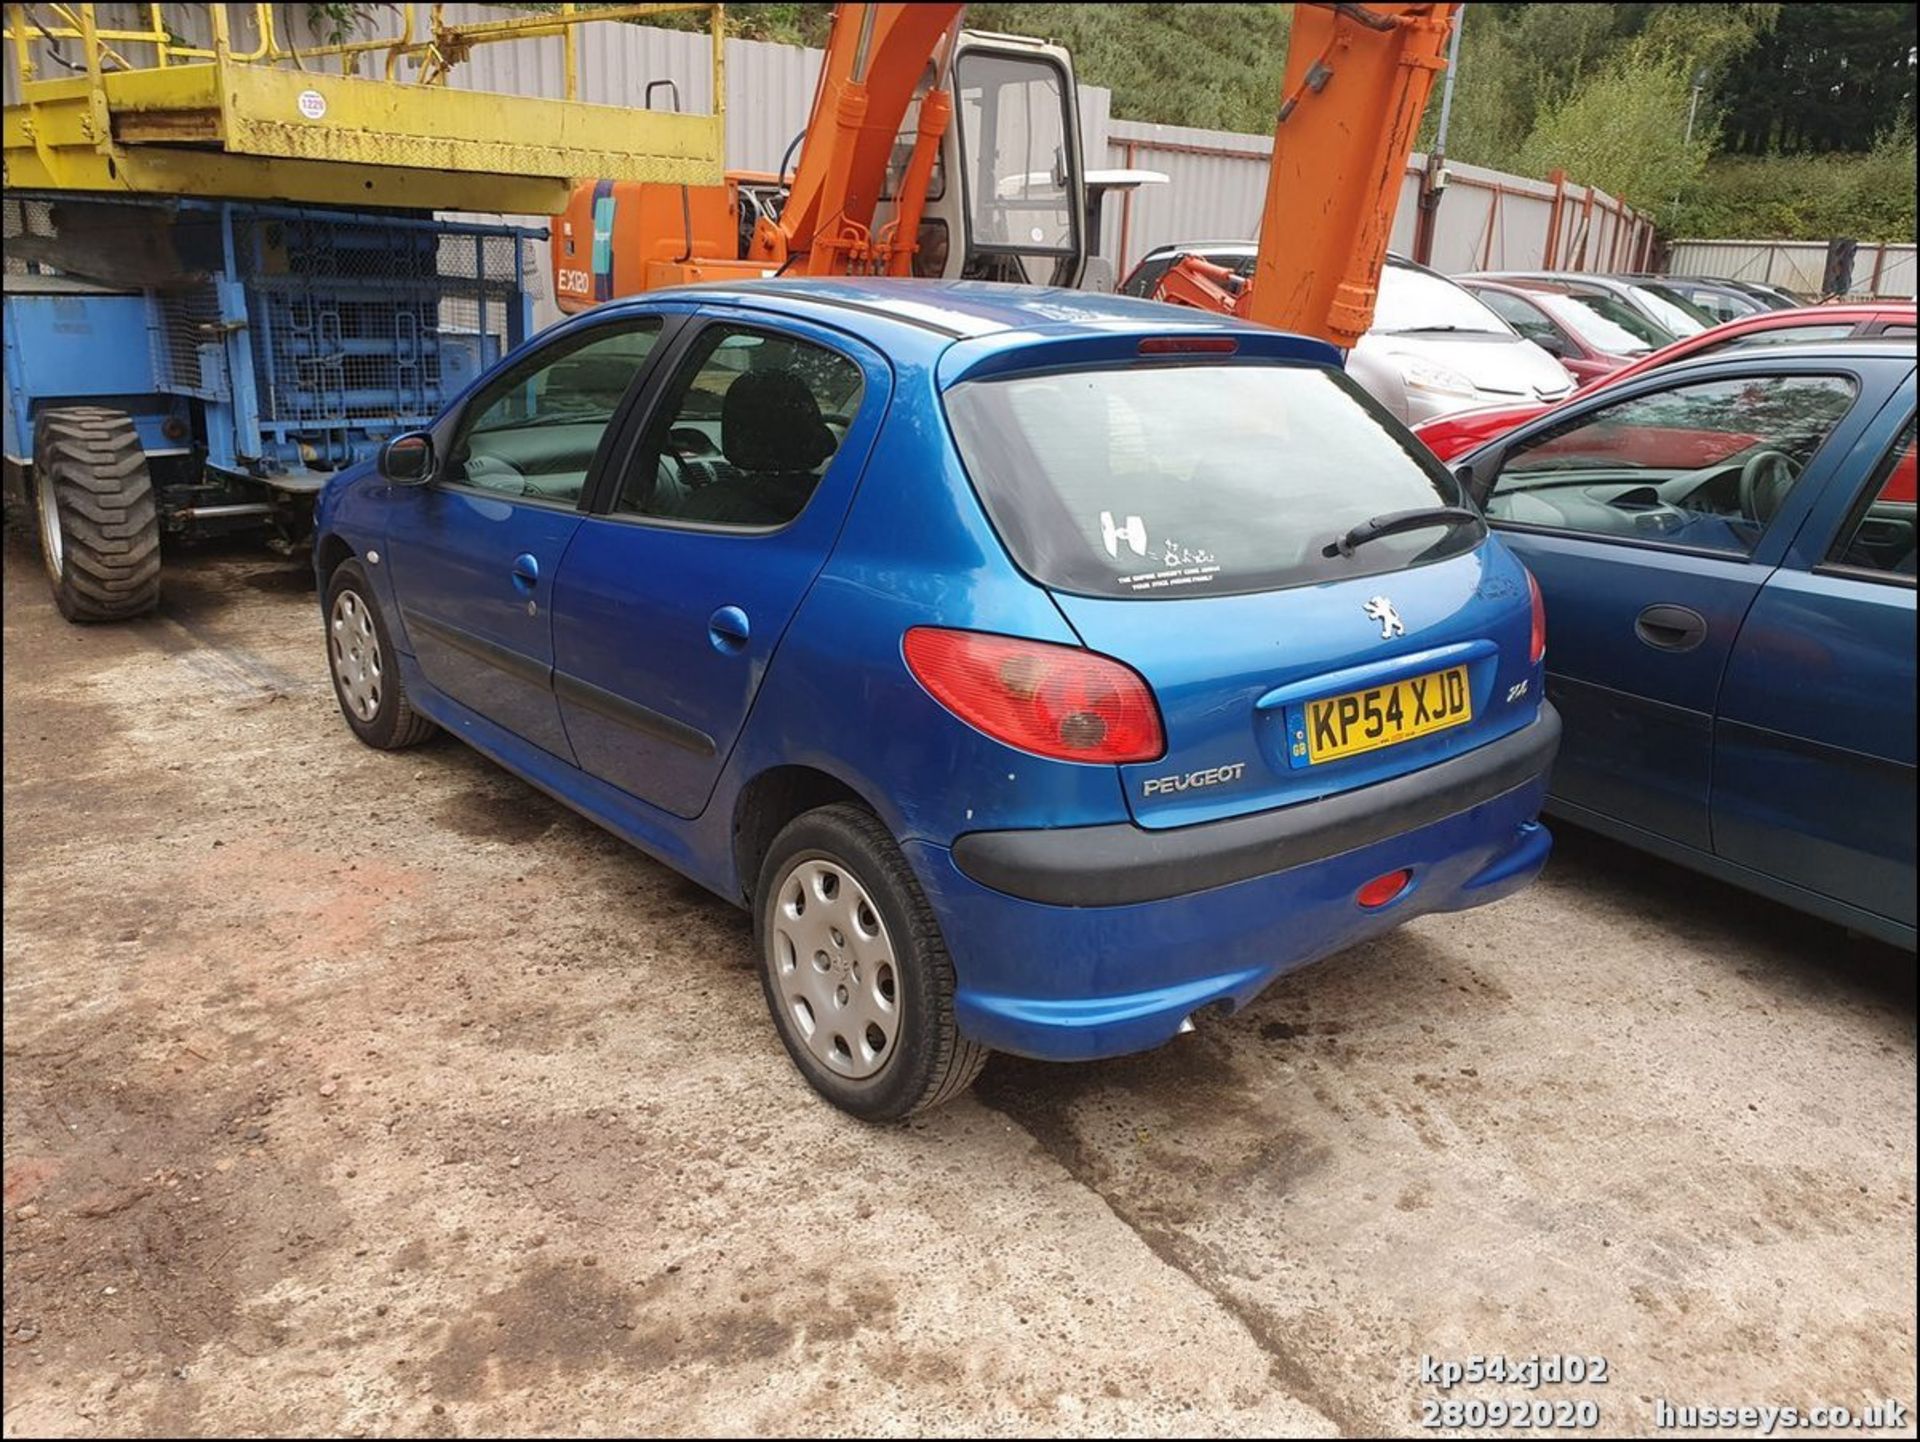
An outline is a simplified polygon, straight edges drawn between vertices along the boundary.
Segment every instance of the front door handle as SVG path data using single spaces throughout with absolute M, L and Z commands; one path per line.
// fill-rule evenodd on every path
M 536 557 L 529 553 L 522 553 L 514 558 L 511 568 L 511 575 L 514 586 L 523 594 L 530 594 L 537 585 L 539 577 L 539 567 Z
M 1635 632 L 1642 642 L 1656 649 L 1671 652 L 1687 652 L 1699 646 L 1707 637 L 1707 622 L 1702 615 L 1688 607 L 1663 603 L 1646 607 L 1635 620 Z
M 729 605 L 717 609 L 709 618 L 709 637 L 715 649 L 725 654 L 735 654 L 744 649 L 750 637 L 750 625 L 748 616 L 740 607 Z

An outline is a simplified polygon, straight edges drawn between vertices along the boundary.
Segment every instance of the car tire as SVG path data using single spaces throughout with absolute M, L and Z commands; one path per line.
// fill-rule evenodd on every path
M 401 676 L 397 653 L 366 573 L 357 560 L 342 562 L 329 577 L 326 599 L 328 663 L 336 697 L 345 721 L 362 742 L 379 750 L 397 750 L 419 744 L 436 732 L 436 725 L 411 707 Z
M 126 620 L 154 611 L 159 601 L 161 563 L 159 521 L 148 467 L 134 423 L 124 412 L 100 407 L 62 407 L 43 410 L 36 419 L 32 484 L 41 550 L 54 600 L 62 615 L 71 622 L 106 622 Z
M 859 805 L 839 804 L 804 813 L 779 833 L 763 860 L 755 892 L 755 933 L 763 990 L 778 1033 L 795 1065 L 820 1094 L 847 1113 L 871 1122 L 894 1121 L 943 1103 L 970 1087 L 990 1053 L 960 1033 L 954 1014 L 955 972 L 936 919 L 901 852 L 879 819 Z

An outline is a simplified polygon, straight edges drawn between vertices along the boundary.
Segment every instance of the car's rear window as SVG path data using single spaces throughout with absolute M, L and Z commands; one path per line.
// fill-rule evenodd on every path
M 1329 544 L 1363 522 L 1388 513 L 1466 504 L 1456 480 L 1342 373 L 1318 366 L 1226 363 L 1144 366 L 1026 375 L 964 383 L 947 393 L 946 406 L 963 461 L 1014 560 L 1043 585 L 1081 594 L 1131 598 L 1165 598 L 1258 591 L 1389 571 L 1461 553 L 1485 534 L 1482 525 L 1423 529 L 1374 539 L 1345 556 L 1324 554 Z

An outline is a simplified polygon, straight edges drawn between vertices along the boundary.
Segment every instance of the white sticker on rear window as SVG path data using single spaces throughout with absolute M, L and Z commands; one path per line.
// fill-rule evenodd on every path
M 1100 514 L 1100 526 L 1105 547 L 1110 557 L 1117 557 L 1119 553 L 1119 544 L 1123 539 L 1135 555 L 1145 556 L 1147 552 L 1148 538 L 1144 521 L 1139 515 L 1126 515 L 1124 525 L 1117 525 L 1113 513 L 1103 510 Z
M 1135 592 L 1202 584 L 1211 581 L 1221 570 L 1213 553 L 1201 548 L 1187 547 L 1170 538 L 1155 547 L 1154 554 L 1161 564 L 1159 569 L 1115 577 L 1119 584 Z

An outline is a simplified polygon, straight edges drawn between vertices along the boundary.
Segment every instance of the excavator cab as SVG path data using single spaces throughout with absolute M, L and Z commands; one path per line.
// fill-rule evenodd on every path
M 1077 287 L 1090 245 L 1085 230 L 1086 194 L 1076 87 L 1067 51 L 1035 40 L 985 32 L 961 32 L 949 79 L 956 114 L 942 139 L 941 158 L 925 202 L 912 272 L 917 275 Z

